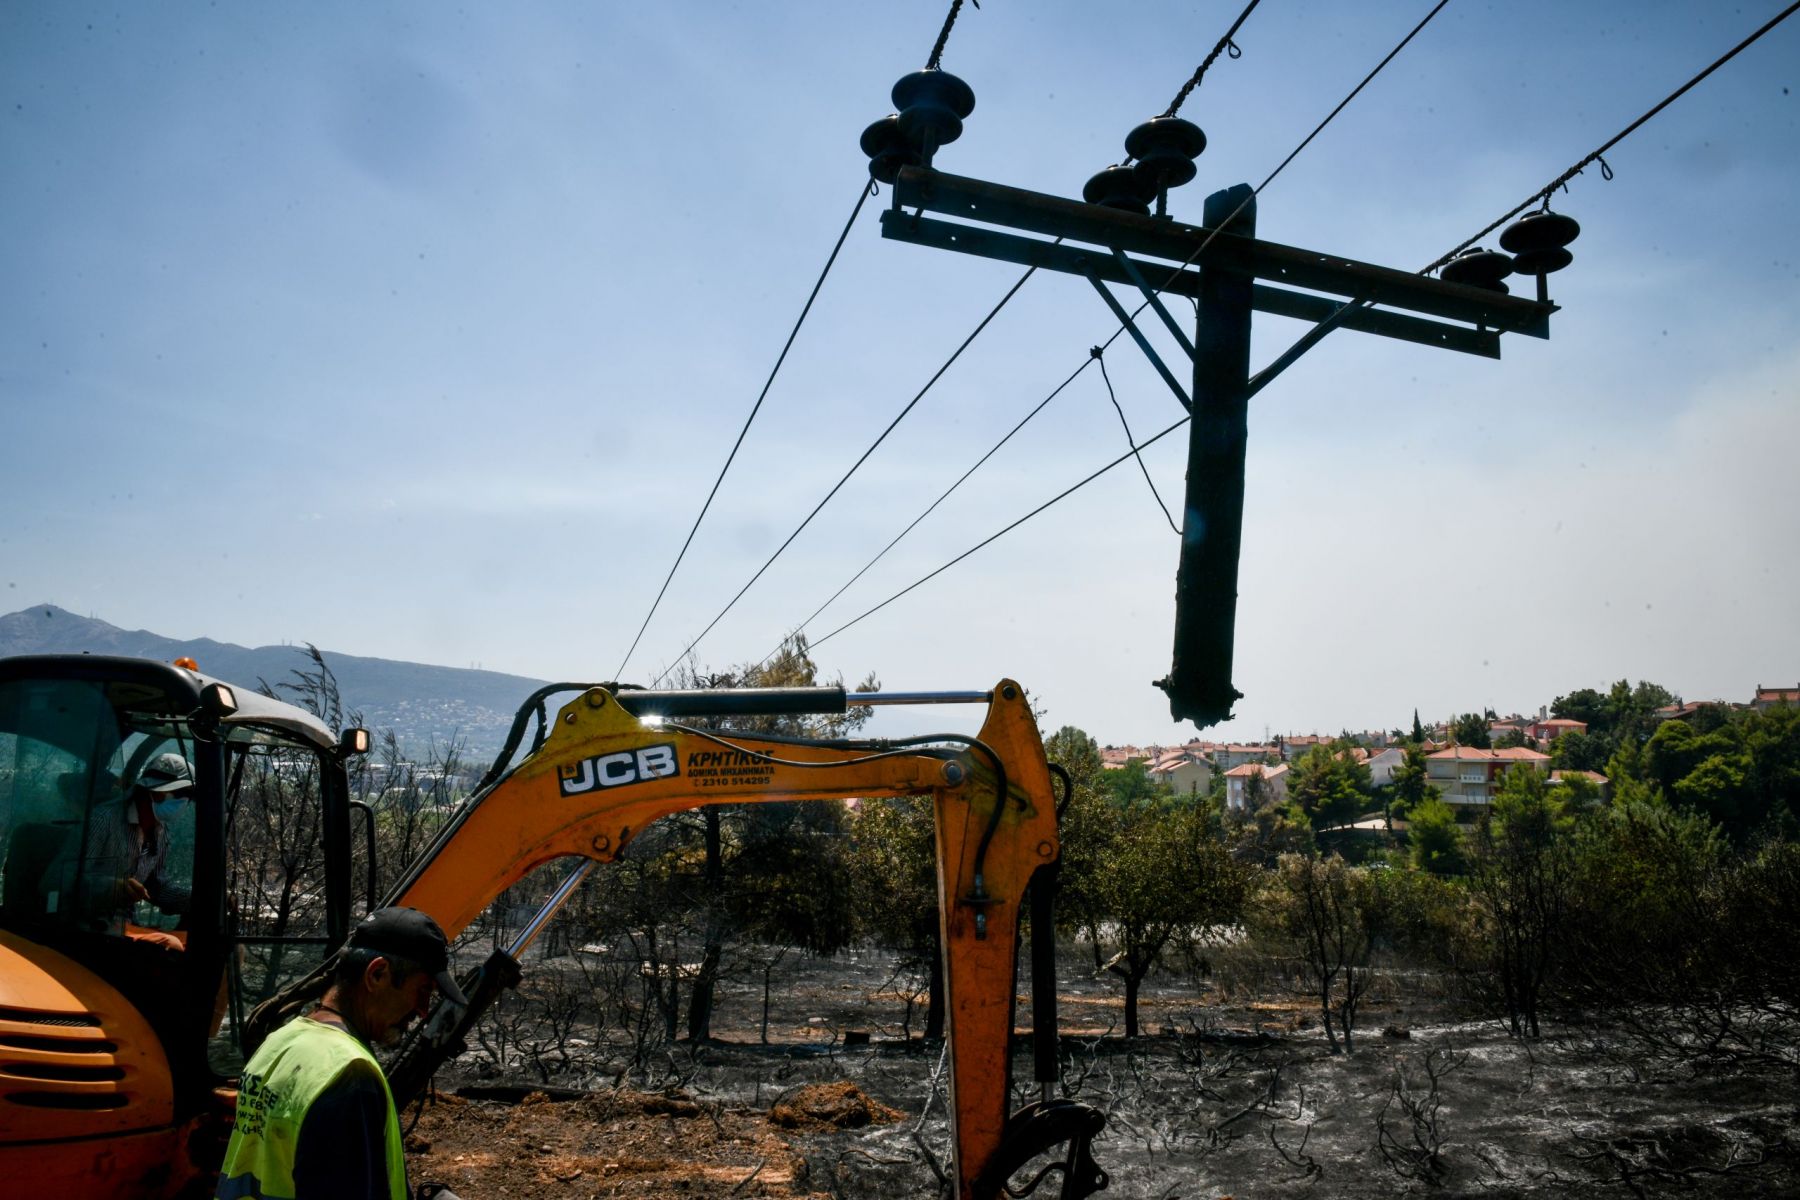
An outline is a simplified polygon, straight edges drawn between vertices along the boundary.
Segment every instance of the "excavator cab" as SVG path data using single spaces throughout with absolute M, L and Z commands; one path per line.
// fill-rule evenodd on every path
M 37 1185 L 32 1194 L 171 1196 L 204 1175 L 230 1109 L 216 1090 L 243 1060 L 236 1038 L 246 1007 L 319 963 L 347 934 L 350 918 L 349 805 L 344 752 L 367 744 L 360 729 L 342 739 L 300 708 L 208 678 L 188 665 L 84 654 L 0 659 L 0 1178 Z M 169 755 L 180 756 L 192 780 L 186 802 L 157 806 L 136 786 Z M 70 1153 L 70 1141 L 93 1139 L 95 1154 Z M 154 863 L 149 890 L 124 884 L 148 872 Z M 280 813 L 282 842 L 267 818 Z

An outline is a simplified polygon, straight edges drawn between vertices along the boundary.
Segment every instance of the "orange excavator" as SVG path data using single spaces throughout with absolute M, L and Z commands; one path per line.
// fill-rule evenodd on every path
M 0 658 L 0 1176 L 32 1196 L 173 1198 L 210 1195 L 235 1106 L 234 1072 L 262 1034 L 318 991 L 360 908 L 399 903 L 431 913 L 454 939 L 508 888 L 553 859 L 582 860 L 512 942 L 466 976 L 467 1009 L 442 1002 L 388 1066 L 397 1103 L 417 1095 L 493 1000 L 520 981 L 523 952 L 596 864 L 613 861 L 657 818 L 707 805 L 930 795 L 934 803 L 955 1187 L 959 1199 L 1024 1195 L 1055 1179 L 1070 1200 L 1107 1186 L 1090 1146 L 1105 1122 L 1098 1110 L 1058 1096 L 1052 901 L 1059 850 L 1054 775 L 1022 688 L 1003 680 L 990 692 L 846 694 L 841 688 L 654 691 L 570 684 L 547 686 L 526 701 L 493 768 L 386 897 L 357 893 L 352 876 L 358 809 L 373 872 L 375 814 L 351 799 L 346 763 L 370 746 L 366 730 L 333 731 L 311 712 L 202 675 L 193 664 L 81 655 Z M 980 733 L 873 741 L 724 733 L 686 723 L 697 718 L 843 712 L 851 704 L 985 702 Z M 157 893 L 122 897 L 104 854 L 108 824 L 131 821 L 146 767 L 176 752 L 191 765 L 192 802 L 161 822 L 140 811 L 136 839 L 159 838 Z M 1039 1098 L 1013 1110 L 1011 1068 L 1021 916 L 1030 912 L 1032 1047 Z M 550 698 L 574 693 L 553 715 Z

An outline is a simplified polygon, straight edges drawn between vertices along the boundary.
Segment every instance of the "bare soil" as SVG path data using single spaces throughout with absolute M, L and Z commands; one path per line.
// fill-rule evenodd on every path
M 1291 1196 L 1374 1197 L 1412 1191 L 1447 1197 L 1800 1196 L 1800 1090 L 1794 1071 L 1699 1071 L 1653 1062 L 1608 1030 L 1557 1030 L 1531 1043 L 1510 1039 L 1499 1022 L 1461 1019 L 1446 1001 L 1389 990 L 1363 1011 L 1353 1054 L 1332 1053 L 1306 1001 L 1289 995 L 1227 1000 L 1214 988 L 1166 978 L 1149 991 L 1141 1019 L 1150 1036 L 1121 1038 L 1121 1002 L 1107 982 L 1071 978 L 1059 1002 L 1064 1039 L 1063 1090 L 1109 1116 L 1093 1153 L 1112 1178 L 1106 1196 L 1163 1200 Z M 445 1182 L 463 1197 L 690 1197 L 838 1198 L 936 1196 L 949 1158 L 938 1045 L 901 1037 L 901 1009 L 880 989 L 888 964 L 869 958 L 799 964 L 780 979 L 768 1045 L 760 1044 L 761 984 L 724 996 L 715 1043 L 660 1045 L 648 1056 L 593 1034 L 562 1070 L 546 1070 L 544 1055 L 497 1065 L 471 1053 L 444 1075 L 407 1141 L 412 1180 Z M 1034 1096 L 1028 1055 L 1014 1062 L 1020 1104 Z M 850 1031 L 869 1034 L 868 1044 L 844 1046 Z M 1036 1194 L 1056 1195 L 1054 1175 Z

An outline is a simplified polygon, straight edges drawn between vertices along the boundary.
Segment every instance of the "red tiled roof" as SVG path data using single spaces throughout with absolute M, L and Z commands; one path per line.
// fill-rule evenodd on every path
M 1550 756 L 1524 747 L 1511 747 L 1506 749 L 1496 750 L 1491 752 L 1496 759 L 1508 759 L 1516 761 L 1543 762 L 1549 761 Z
M 1265 778 L 1275 778 L 1287 772 L 1288 768 L 1285 764 L 1281 764 L 1272 766 L 1258 763 L 1241 765 L 1225 772 L 1225 777 L 1246 777 L 1258 774 L 1262 774 Z

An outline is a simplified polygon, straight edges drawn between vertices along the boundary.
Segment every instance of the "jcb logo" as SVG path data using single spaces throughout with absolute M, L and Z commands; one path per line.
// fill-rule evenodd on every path
M 573 765 L 558 767 L 561 795 L 570 796 L 679 774 L 677 758 L 673 744 L 662 744 L 631 751 L 623 751 L 584 759 Z

